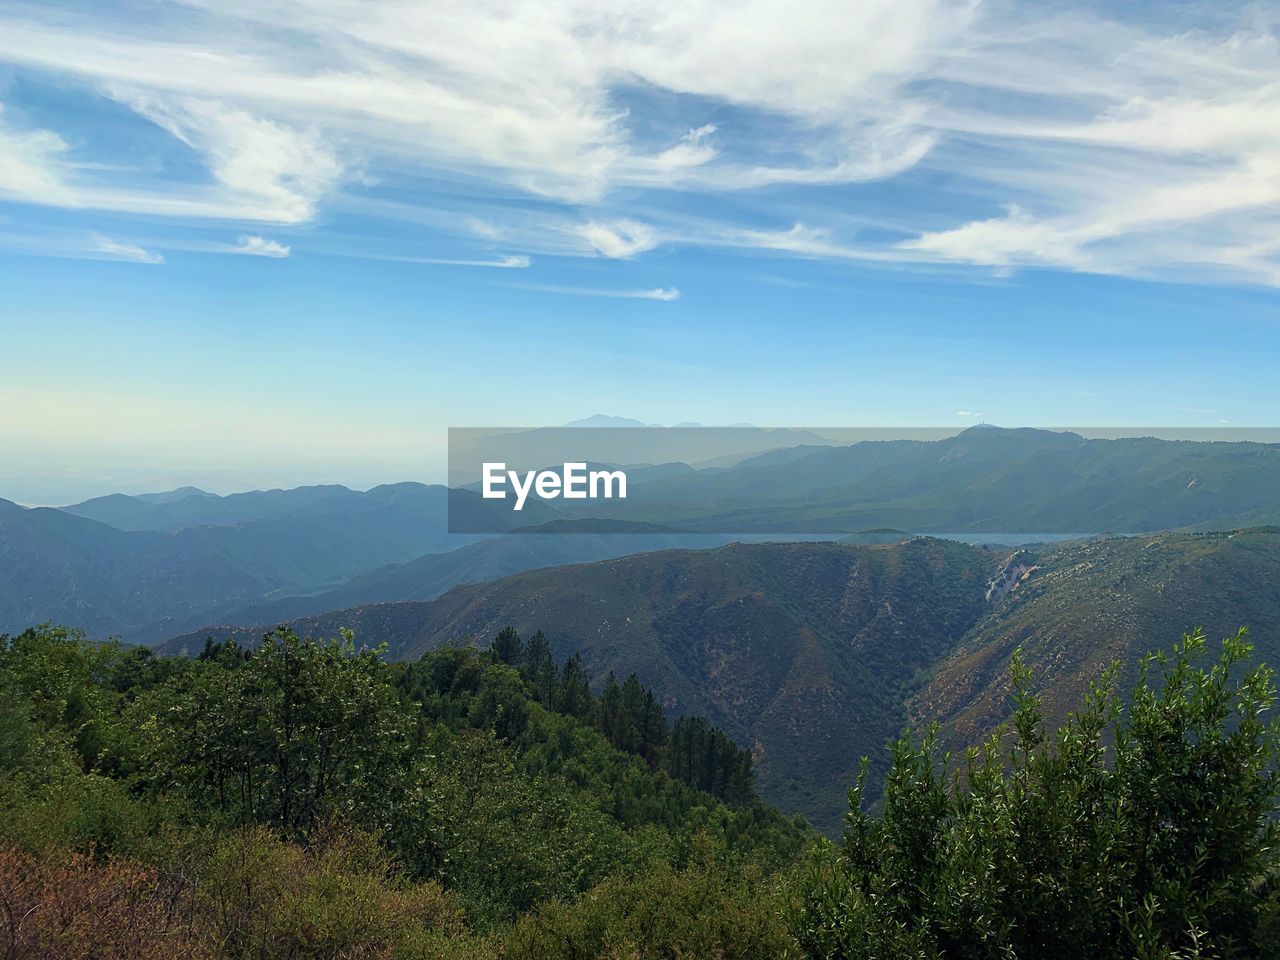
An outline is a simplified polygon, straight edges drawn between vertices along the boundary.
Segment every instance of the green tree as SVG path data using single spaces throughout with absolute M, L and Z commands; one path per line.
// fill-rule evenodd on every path
M 200 663 L 191 677 L 159 689 L 141 709 L 148 710 L 161 744 L 153 756 L 152 775 L 180 786 L 196 803 L 210 803 L 237 823 L 257 822 L 275 825 L 284 836 L 305 836 L 318 820 L 335 811 L 364 812 L 398 787 L 414 724 L 392 689 L 379 650 L 356 650 L 349 635 L 337 640 L 303 640 L 287 628 L 279 628 L 239 666 L 214 658 Z

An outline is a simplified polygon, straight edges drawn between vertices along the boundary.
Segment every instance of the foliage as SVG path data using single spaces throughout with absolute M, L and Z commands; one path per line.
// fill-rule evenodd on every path
M 410 665 L 390 665 L 345 638 L 313 642 L 279 630 L 256 650 L 212 643 L 197 660 L 173 660 L 43 627 L 0 642 L 0 945 L 13 958 L 262 958 L 517 960 L 953 958 L 1150 960 L 1280 958 L 1280 791 L 1272 673 L 1249 663 L 1245 634 L 1227 639 L 1218 662 L 1203 667 L 1204 634 L 1191 634 L 1167 657 L 1150 658 L 1126 707 L 1112 693 L 1121 671 L 1115 666 L 1063 728 L 1049 736 L 1028 668 L 1014 657 L 1010 726 L 953 764 L 933 733 L 894 742 L 883 801 L 864 810 L 865 772 L 854 788 L 842 843 L 819 841 L 802 857 L 810 833 L 751 796 L 745 754 L 703 719 L 666 720 L 634 677 L 592 694 L 580 662 L 550 663 L 545 637 L 502 633 L 490 649 L 444 648 Z
M 574 903 L 552 902 L 521 918 L 502 945 L 499 955 L 503 960 L 627 960 L 637 957 L 716 958 L 723 960 L 776 960 L 787 949 L 789 938 L 777 919 L 782 906 L 781 891 L 753 869 L 735 871 L 718 862 L 705 843 L 697 845 L 691 864 L 683 869 L 663 867 L 639 876 L 611 878 Z
M 197 659 L 162 659 L 115 644 L 90 644 L 74 632 L 41 627 L 0 641 L 0 845 L 28 874 L 85 868 L 85 885 L 68 888 L 66 910 L 91 912 L 97 881 L 131 883 L 126 916 L 156 928 L 157 955 L 185 955 L 188 942 L 210 945 L 218 957 L 478 957 L 492 954 L 510 923 L 550 903 L 570 904 L 623 876 L 684 875 L 695 844 L 706 844 L 719 862 L 762 875 L 795 860 L 808 831 L 751 798 L 736 807 L 673 777 L 641 755 L 617 749 L 599 729 L 599 708 L 577 660 L 523 671 L 502 662 L 500 650 L 447 649 L 412 665 L 387 665 L 378 650 L 357 649 L 349 636 L 329 641 L 304 640 L 281 628 L 255 649 L 211 642 Z M 62 903 L 47 884 L 21 888 L 40 912 Z M 33 956 L 62 949 L 39 924 L 27 927 Z M 144 936 L 136 956 L 151 956 Z
M 598 697 L 592 694 L 580 655 L 573 655 L 558 672 L 548 642 L 540 631 L 525 643 L 514 629 L 507 628 L 498 633 L 489 650 L 490 666 L 457 648 L 431 652 L 403 670 L 398 683 L 407 694 L 423 702 L 429 712 L 456 725 L 463 718 L 470 726 L 491 728 L 506 741 L 519 741 L 531 722 L 531 699 L 544 709 L 593 726 L 613 748 L 642 758 L 652 772 L 661 769 L 670 776 L 737 806 L 755 801 L 751 754 L 701 717 L 679 717 L 671 727 L 653 691 L 644 687 L 634 672 L 621 685 L 610 672 Z
M 376 814 L 368 808 L 395 790 L 409 751 L 409 736 L 413 721 L 396 696 L 378 651 L 356 650 L 350 635 L 330 642 L 305 641 L 283 628 L 271 633 L 252 655 L 241 658 L 233 645 L 222 651 L 211 650 L 187 672 L 152 690 L 128 712 L 157 744 L 142 760 L 146 772 L 160 788 L 173 787 L 193 801 L 209 804 L 235 824 L 268 823 L 285 836 L 304 838 L 317 822 L 341 811 L 365 819 Z
M 1027 669 L 1014 657 L 1012 747 L 1004 753 L 999 735 L 967 753 L 963 767 L 949 772 L 934 735 L 895 743 L 882 813 L 874 817 L 862 809 L 861 785 L 854 788 L 843 844 L 810 866 L 792 919 L 802 957 L 902 957 L 1155 958 L 1280 956 L 1275 919 L 1280 868 L 1275 849 L 1280 781 L 1277 777 L 1277 729 L 1263 720 L 1276 698 L 1271 670 L 1243 668 L 1250 651 L 1243 631 L 1224 642 L 1221 657 L 1207 669 L 1197 664 L 1205 645 L 1202 632 L 1187 635 L 1169 657 L 1151 658 L 1125 712 L 1109 689 L 1115 669 L 1053 739 L 1046 737 Z
M 195 935 L 179 916 L 174 891 L 166 889 L 158 870 L 125 861 L 100 863 L 89 853 L 70 853 L 60 856 L 33 856 L 16 848 L 0 846 L 0 938 L 7 960 L 94 960 L 105 957 L 133 960 L 166 960 L 174 955 L 200 960 L 216 956 L 210 944 Z

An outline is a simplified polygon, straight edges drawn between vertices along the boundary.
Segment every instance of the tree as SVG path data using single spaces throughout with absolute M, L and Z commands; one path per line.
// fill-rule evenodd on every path
M 355 650 L 349 635 L 337 640 L 305 640 L 283 627 L 266 636 L 262 645 L 238 667 L 215 658 L 202 662 L 192 678 L 159 690 L 149 704 L 162 746 L 155 757 L 155 775 L 176 782 L 197 802 L 210 802 L 238 823 L 257 822 L 274 824 L 284 836 L 303 836 L 329 811 L 379 802 L 397 783 L 414 724 L 395 696 L 379 651 Z
M 521 674 L 534 698 L 549 709 L 554 707 L 557 683 L 557 670 L 550 644 L 542 631 L 537 631 L 530 638 L 526 646 Z
M 528 704 L 524 687 L 518 675 L 512 669 L 495 665 L 486 669 L 481 678 L 480 688 L 471 703 L 468 718 L 472 726 L 492 729 L 499 736 L 511 742 L 523 733 L 528 720 Z
M 581 655 L 576 654 L 564 662 L 559 683 L 557 709 L 561 712 L 579 719 L 587 720 L 591 718 L 595 709 L 595 703 L 592 695 Z
M 518 665 L 524 659 L 525 649 L 517 631 L 513 628 L 507 627 L 500 631 L 492 642 L 490 650 L 496 662 L 510 666 Z

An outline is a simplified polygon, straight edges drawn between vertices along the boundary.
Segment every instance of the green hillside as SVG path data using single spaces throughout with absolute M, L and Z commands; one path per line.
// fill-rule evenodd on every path
M 909 702 L 914 721 L 941 720 L 944 739 L 955 745 L 973 744 L 1008 714 L 1007 666 L 1015 648 L 1021 647 L 1026 662 L 1032 667 L 1047 716 L 1060 722 L 1112 660 L 1124 664 L 1123 681 L 1133 683 L 1140 656 L 1156 642 L 1173 643 L 1188 626 L 1202 627 L 1210 638 L 1230 635 L 1245 624 L 1262 660 L 1280 663 L 1280 528 L 1261 528 L 1228 533 L 1164 534 L 1068 543 L 1021 555 L 1014 563 L 1026 574 L 935 668 L 933 677 Z
M 724 911 L 747 910 L 755 896 L 775 905 L 735 931 L 731 912 L 724 934 L 762 959 L 782 935 L 772 876 L 799 860 L 812 836 L 807 826 L 762 804 L 754 793 L 750 755 L 699 717 L 665 721 L 652 694 L 631 677 L 592 696 L 577 660 L 556 663 L 539 634 L 524 641 L 507 631 L 487 650 L 446 648 L 410 664 L 392 665 L 344 640 L 309 641 L 278 631 L 251 653 L 233 644 L 208 645 L 198 658 L 156 659 L 146 649 L 90 644 L 63 629 L 43 628 L 0 638 L 0 897 L 7 908 L 10 957 L 406 957 L 516 957 L 561 906 L 610 887 L 624 895 L 701 896 L 674 907 L 688 925 L 721 936 L 699 913 L 713 897 Z M 58 903 L 34 917 L 18 903 Z M 151 907 L 171 895 L 167 913 Z
M 737 544 L 710 551 L 664 551 L 590 564 L 531 571 L 491 583 L 459 588 L 430 603 L 377 604 L 295 621 L 298 631 L 319 636 L 347 627 L 369 642 L 388 642 L 393 656 L 412 659 L 438 646 L 491 635 L 508 625 L 524 633 L 544 630 L 559 658 L 581 653 L 592 684 L 598 687 L 611 671 L 621 677 L 633 672 L 657 691 L 666 712 L 703 714 L 754 753 L 762 796 L 785 810 L 804 813 L 825 829 L 837 828 L 847 786 L 863 753 L 883 764 L 881 748 L 904 724 L 903 700 L 915 676 L 929 669 L 982 614 L 987 583 L 999 562 L 998 554 L 952 542 L 919 538 L 899 545 L 863 547 L 831 543 Z M 168 652 L 197 652 L 205 638 L 199 632 L 164 645 Z M 237 635 L 250 640 L 261 629 L 246 629 Z
M 733 960 L 883 960 L 887 957 L 1183 958 L 1270 960 L 1280 957 L 1280 869 L 1275 844 L 1280 806 L 1280 729 L 1270 719 L 1276 693 L 1273 677 L 1239 636 L 1210 646 L 1198 632 L 1176 645 L 1122 704 L 1106 686 L 1080 701 L 1070 722 L 1054 732 L 1032 690 L 1034 672 L 1014 661 L 1011 725 L 960 766 L 944 761 L 935 736 L 904 736 L 891 744 L 881 809 L 868 810 L 862 776 L 852 790 L 842 839 L 826 843 L 754 797 L 750 754 L 699 717 L 665 722 L 657 698 L 632 676 L 591 693 L 579 657 L 557 663 L 544 636 L 502 631 L 487 649 L 444 647 L 399 666 L 343 640 L 307 640 L 276 630 L 254 650 L 210 642 L 197 658 L 155 658 L 145 649 L 89 644 L 64 630 L 45 628 L 0 638 L 0 882 L 10 957 L 70 960 L 269 960 L 310 957 L 338 960 L 629 960 L 664 957 Z
M 846 787 L 864 754 L 872 760 L 869 794 L 876 796 L 887 762 L 880 748 L 908 723 L 940 722 L 947 743 L 958 750 L 978 741 L 1007 711 L 1005 673 L 1014 648 L 1021 644 L 1051 718 L 1059 719 L 1115 658 L 1131 666 L 1122 679 L 1132 681 L 1139 655 L 1159 641 L 1173 642 L 1189 624 L 1223 636 L 1246 624 L 1266 659 L 1280 662 L 1280 530 L 1266 528 L 1230 534 L 1168 534 L 1071 542 L 1030 550 L 986 549 L 922 537 L 881 547 L 829 543 L 737 544 L 709 551 L 669 551 L 531 572 L 457 589 L 432 602 L 372 604 L 294 621 L 300 632 L 325 636 L 346 627 L 367 643 L 388 642 L 393 656 L 412 659 L 435 647 L 492 635 L 507 625 L 526 633 L 544 629 L 558 658 L 581 653 L 590 681 L 597 690 L 611 670 L 621 677 L 633 672 L 656 692 L 667 714 L 694 713 L 706 716 L 754 754 L 761 795 L 784 810 L 803 813 L 824 830 L 838 830 Z M 194 633 L 165 644 L 166 651 L 197 653 L 207 634 L 252 640 L 264 627 Z

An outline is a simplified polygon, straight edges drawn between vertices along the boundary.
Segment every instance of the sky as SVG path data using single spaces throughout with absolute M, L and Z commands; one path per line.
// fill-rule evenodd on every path
M 1280 5 L 1177 2 L 699 2 L 215 0 L 5 3 L 0 4 L 0 496 L 35 503 L 190 482 L 214 488 L 439 478 L 448 426 L 557 424 L 600 412 L 662 423 L 794 425 L 1278 425 L 1280 410 Z

